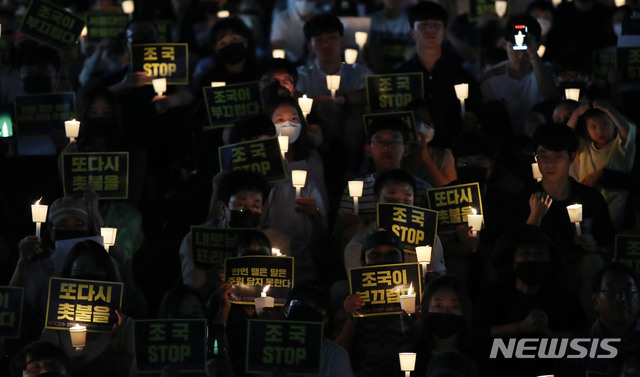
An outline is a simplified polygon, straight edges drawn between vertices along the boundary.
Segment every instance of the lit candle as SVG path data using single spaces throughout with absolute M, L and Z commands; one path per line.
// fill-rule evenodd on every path
M 306 119 L 307 116 L 310 112 L 312 107 L 313 101 L 314 100 L 310 98 L 309 99 L 305 93 L 302 97 L 298 98 L 298 103 Z
M 358 198 L 362 196 L 364 182 L 362 181 L 348 181 L 349 195 L 353 198 L 354 208 L 354 213 L 358 215 Z
M 213 350 L 213 354 L 218 356 L 219 352 L 218 342 L 216 338 L 214 341 Z
M 400 295 L 400 302 L 402 310 L 409 314 L 414 313 L 415 313 L 415 299 L 416 295 L 413 290 L 412 285 L 412 283 L 411 283 L 406 295 Z
M 357 31 L 355 33 L 355 39 L 356 43 L 359 47 L 360 51 L 362 51 L 366 43 L 368 36 L 367 32 Z
M 405 372 L 405 377 L 409 377 L 410 376 L 410 372 L 414 370 L 415 366 L 416 358 L 416 353 L 401 352 L 400 354 L 399 352 L 400 369 Z
M 228 18 L 230 16 L 230 12 L 227 10 L 222 10 L 217 12 L 217 17 L 221 19 L 224 18 Z
M 9 133 L 8 126 L 6 122 L 4 122 L 2 128 L 0 136 L 4 137 L 8 137 L 10 136 Z
M 133 0 L 124 0 L 126 1 L 122 1 L 121 5 L 124 13 L 129 15 L 133 14 L 135 9 L 135 5 Z
M 31 207 L 32 215 L 32 221 L 36 223 L 36 236 L 40 237 L 41 231 L 41 223 L 45 222 L 47 217 L 48 207 L 47 205 L 41 205 L 40 202 L 42 199 L 42 197 L 36 201 Z
M 542 179 L 542 175 L 538 164 L 537 162 L 531 164 L 533 177 L 536 181 L 540 182 Z
M 276 248 L 272 248 L 272 256 L 282 256 L 281 251 L 280 253 L 280 249 Z
M 281 151 L 283 158 L 285 157 L 285 153 L 288 152 L 289 138 L 288 136 L 278 136 L 278 140 Z
M 117 232 L 117 228 L 103 227 L 101 227 L 101 235 L 103 238 L 103 244 L 108 252 L 109 248 L 115 244 Z
M 467 215 L 468 221 L 468 226 L 470 226 L 472 231 L 472 235 L 477 236 L 480 229 L 481 229 L 483 220 L 483 215 L 478 215 L 476 210 L 472 207 L 473 214 L 471 214 Z
M 416 249 L 415 247 L 418 262 L 422 265 L 423 273 L 426 273 L 429 262 L 430 264 L 432 252 L 432 247 L 427 245 L 428 246 L 416 246 Z
M 461 111 L 462 113 L 466 112 L 465 105 L 465 101 L 468 97 L 468 90 L 469 84 L 467 83 L 459 83 L 461 84 L 456 84 L 454 87 L 456 94 L 457 98 L 460 100 L 461 106 Z
M 566 207 L 568 212 L 569 217 L 571 222 L 575 224 L 577 235 L 581 235 L 581 232 L 580 223 L 582 220 L 582 205 L 580 204 L 574 204 Z
M 301 197 L 300 196 L 301 188 L 305 186 L 307 171 L 303 170 L 292 170 L 291 174 L 292 180 L 292 184 L 296 189 L 296 199 Z
M 357 61 L 358 51 L 359 50 L 353 49 L 346 49 L 344 53 L 345 57 L 345 62 L 348 64 L 353 64 Z
M 616 7 L 621 7 L 625 5 L 626 5 L 626 0 L 615 0 L 614 2 Z
M 86 343 L 86 328 L 85 326 L 77 324 L 69 328 L 72 346 L 78 351 L 82 350 Z
M 152 80 L 152 83 L 155 91 L 160 98 L 166 90 L 167 86 L 167 83 L 166 78 L 157 78 Z
M 211 87 L 222 87 L 226 85 L 226 82 L 211 82 Z
M 273 308 L 274 306 L 274 298 L 266 295 L 266 293 L 270 286 L 271 285 L 266 285 L 261 293 L 261 297 L 256 297 L 255 300 L 255 306 L 256 312 L 259 316 L 264 309 L 265 308 Z
M 335 95 L 337 90 L 339 89 L 340 83 L 340 76 L 338 75 L 327 75 L 326 78 L 327 82 L 327 86 L 328 88 L 331 92 L 332 99 L 335 99 Z
M 565 91 L 565 98 L 568 100 L 572 100 L 578 102 L 579 102 L 580 94 L 580 89 L 578 88 L 566 88 Z
M 544 55 L 546 51 L 546 46 L 541 44 L 538 48 L 537 52 L 538 56 L 542 58 Z
M 272 57 L 275 58 L 284 59 L 285 57 L 285 50 L 283 49 L 273 49 L 272 53 Z
M 557 7 L 560 3 L 561 5 L 562 0 L 552 0 L 552 5 L 553 3 L 554 7 Z
M 65 131 L 66 135 L 70 140 L 72 142 L 77 138 L 79 134 L 80 122 L 73 119 L 71 120 L 65 121 Z
M 503 0 L 496 0 L 495 3 L 495 9 L 496 13 L 499 17 L 503 17 L 506 13 L 507 9 L 507 1 Z

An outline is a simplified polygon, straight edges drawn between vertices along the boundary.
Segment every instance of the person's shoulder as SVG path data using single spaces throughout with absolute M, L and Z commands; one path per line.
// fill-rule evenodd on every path
M 499 63 L 494 66 L 488 70 L 481 76 L 480 83 L 481 84 L 484 82 L 493 78 L 505 75 L 507 72 L 507 68 L 508 60 Z
M 420 72 L 423 69 L 418 59 L 417 54 L 415 54 L 410 58 L 402 62 L 395 66 L 394 73 Z

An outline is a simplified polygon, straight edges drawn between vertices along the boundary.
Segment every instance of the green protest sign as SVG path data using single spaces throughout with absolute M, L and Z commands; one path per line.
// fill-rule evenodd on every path
M 243 233 L 254 231 L 256 229 L 218 228 L 214 228 L 202 226 L 191 226 L 191 244 L 194 260 L 196 267 L 203 269 L 207 269 L 217 264 L 223 265 L 226 258 L 235 256 L 237 253 L 238 237 L 242 237 Z
M 474 213 L 474 209 L 478 215 L 483 214 L 481 195 L 478 182 L 472 183 L 434 188 L 427 190 L 427 196 L 430 208 L 438 213 L 438 224 L 440 232 L 453 232 L 458 225 L 463 224 L 467 225 L 467 216 Z
M 269 285 L 266 295 L 275 299 L 275 305 L 284 305 L 287 296 L 290 290 L 293 286 L 294 276 L 294 258 L 283 256 L 245 256 L 241 257 L 229 258 L 225 260 L 225 277 L 227 282 L 235 287 L 229 298 L 231 302 L 248 305 L 254 305 L 256 298 L 260 297 L 266 286 Z
M 69 196 L 86 191 L 86 187 L 91 187 L 99 196 L 101 200 L 114 199 L 126 199 L 128 195 L 129 152 L 85 152 L 83 153 L 62 153 L 62 162 L 63 189 L 65 196 Z
M 148 77 L 147 84 L 151 84 L 153 79 L 158 78 L 166 78 L 167 85 L 187 85 L 189 80 L 188 61 L 188 45 L 185 43 L 156 43 L 154 44 L 144 44 L 132 45 L 130 51 L 132 71 L 142 71 L 146 72 Z
M 421 279 L 421 266 L 417 263 L 404 263 L 400 264 L 390 264 L 353 268 L 349 270 L 350 294 L 359 294 L 364 302 L 364 306 L 353 316 L 362 317 L 397 314 L 401 313 L 400 295 L 407 295 L 410 286 L 412 286 L 412 293 L 416 293 L 416 310 L 420 309 L 420 292 L 422 292 Z
M 204 87 L 203 90 L 210 126 L 212 128 L 227 127 L 232 126 L 238 119 L 263 113 L 263 104 L 261 91 L 258 82 L 250 82 L 246 83 L 228 85 L 217 87 Z
M 383 228 L 394 232 L 399 237 L 403 244 L 405 255 L 405 261 L 418 261 L 415 259 L 415 247 L 429 245 L 433 247 L 435 243 L 435 238 L 437 230 L 437 213 L 431 210 L 413 206 L 391 203 L 377 203 L 377 223 L 379 228 Z
M 0 286 L 0 336 L 9 339 L 19 339 L 20 337 L 22 312 L 23 306 L 23 288 L 19 287 L 14 287 Z
M 640 235 L 630 235 L 618 234 L 615 238 L 615 256 L 614 260 L 623 263 L 633 269 L 636 273 L 640 273 Z
M 181 372 L 204 372 L 206 359 L 206 338 L 207 330 L 206 319 L 159 319 L 157 320 L 134 320 L 134 335 L 136 368 L 139 373 L 161 372 L 166 365 L 176 366 Z
M 86 326 L 87 331 L 104 332 L 111 332 L 114 324 L 119 320 L 115 311 L 120 310 L 122 305 L 123 283 L 118 282 L 96 281 L 51 277 L 50 279 L 46 312 L 46 328 L 51 329 L 65 330 L 77 323 Z
M 495 0 L 468 0 L 468 11 L 467 16 L 470 22 L 475 22 L 485 14 L 495 14 Z
M 247 333 L 246 368 L 246 373 L 274 373 L 290 375 L 318 375 L 320 371 L 323 337 L 323 323 L 317 322 L 249 320 Z
M 218 148 L 219 154 L 220 167 L 221 171 L 228 170 L 247 170 L 259 173 L 265 176 L 266 180 L 271 183 L 281 181 L 287 178 L 279 142 L 277 138 L 267 138 L 223 146 Z
M 18 30 L 25 35 L 57 49 L 61 50 L 76 43 L 84 27 L 84 20 L 56 5 L 42 0 L 32 0 L 23 21 L 20 25 Z
M 122 33 L 129 20 L 129 15 L 122 13 L 98 11 L 89 11 L 86 16 L 87 35 L 86 38 L 92 43 L 98 43 L 105 38 L 110 39 L 115 39 Z
M 398 110 L 402 110 L 412 101 L 420 98 L 424 98 L 424 91 L 422 75 L 419 71 L 414 73 L 389 74 L 379 75 L 370 75 L 366 77 L 366 88 L 368 104 L 371 112 Z
M 634 47 L 618 47 L 616 50 L 616 65 L 622 76 L 620 80 L 621 86 L 625 89 L 637 88 L 640 83 L 640 46 Z

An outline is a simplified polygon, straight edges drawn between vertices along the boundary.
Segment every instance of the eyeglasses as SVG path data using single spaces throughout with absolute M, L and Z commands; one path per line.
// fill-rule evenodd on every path
M 429 29 L 440 30 L 444 28 L 444 23 L 440 21 L 428 21 L 426 22 L 422 22 L 418 23 L 418 29 Z
M 402 140 L 379 140 L 375 139 L 371 141 L 371 145 L 374 146 L 381 146 L 387 148 L 395 148 L 400 146 L 404 143 L 403 142 Z
M 263 208 L 259 205 L 251 205 L 244 203 L 239 203 L 235 201 L 230 201 L 229 204 L 231 209 L 244 211 L 245 210 L 249 210 L 255 213 L 260 213 L 262 209 Z
M 627 299 L 631 298 L 637 294 L 638 294 L 638 290 L 636 289 L 612 289 L 608 290 L 600 290 L 599 292 L 605 296 L 606 297 L 612 299 L 619 297 L 617 296 L 621 296 L 626 299 Z

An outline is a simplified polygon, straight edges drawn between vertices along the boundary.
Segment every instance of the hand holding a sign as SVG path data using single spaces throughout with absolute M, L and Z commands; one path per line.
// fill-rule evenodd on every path
M 343 308 L 348 315 L 347 318 L 353 317 L 353 314 L 360 310 L 364 305 L 364 301 L 362 297 L 358 294 L 352 294 L 347 296 L 343 302 Z
M 121 352 L 126 349 L 127 339 L 126 340 L 124 325 L 127 321 L 127 317 L 120 312 L 120 310 L 115 310 L 118 317 L 118 322 L 114 325 L 111 333 L 110 334 L 110 344 L 116 351 Z

